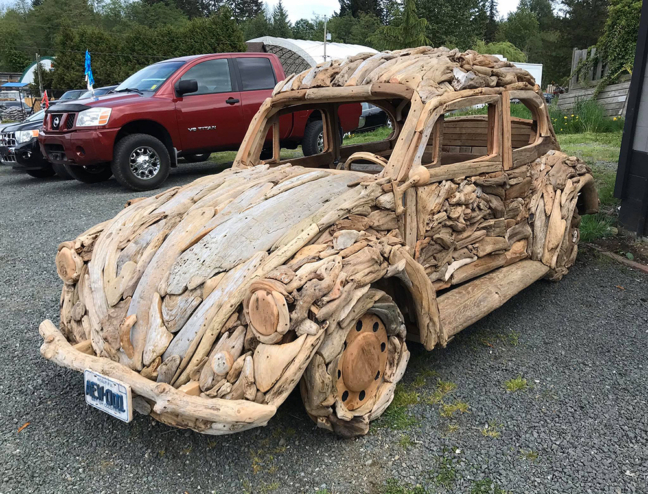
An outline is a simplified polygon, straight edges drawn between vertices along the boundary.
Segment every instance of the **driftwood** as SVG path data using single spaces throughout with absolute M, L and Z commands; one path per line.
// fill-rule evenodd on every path
M 253 120 L 232 169 L 129 203 L 116 217 L 59 246 L 55 263 L 62 282 L 60 331 L 47 321 L 41 325 L 44 357 L 76 370 L 90 369 L 132 385 L 137 410 L 169 425 L 220 435 L 265 424 L 298 383 L 307 412 L 319 426 L 347 437 L 362 434 L 388 407 L 409 360 L 406 338 L 430 349 L 447 344 L 457 332 L 495 309 L 541 276 L 559 280 L 573 263 L 578 249 L 580 214 L 597 210 L 597 197 L 587 165 L 558 151 L 544 103 L 529 74 L 489 55 L 425 47 L 352 57 L 344 61 L 326 62 L 280 82 Z M 393 123 L 393 135 L 384 142 L 345 147 L 338 141 L 336 104 L 366 101 L 383 106 Z M 325 152 L 288 163 L 280 161 L 278 119 L 293 108 L 320 111 L 324 123 Z M 536 123 L 512 120 L 507 110 L 512 97 L 531 105 Z M 452 117 L 448 112 L 478 103 L 489 104 L 488 117 Z M 359 158 L 382 167 L 376 175 L 343 169 Z M 274 159 L 265 165 L 258 160 L 271 130 Z

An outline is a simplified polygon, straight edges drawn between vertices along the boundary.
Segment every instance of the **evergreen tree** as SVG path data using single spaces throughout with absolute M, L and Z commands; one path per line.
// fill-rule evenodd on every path
M 340 0 L 340 10 L 339 15 L 342 16 L 349 14 L 356 18 L 360 16 L 360 14 L 372 14 L 380 18 L 383 14 L 383 9 L 379 0 Z
M 287 38 L 292 38 L 292 27 L 288 18 L 288 14 L 283 5 L 282 0 L 279 0 L 278 4 L 275 7 L 272 14 L 272 18 L 271 35 L 276 37 Z
M 253 18 L 250 19 L 243 24 L 244 35 L 246 40 L 254 39 L 259 37 L 268 36 L 271 34 L 271 24 L 267 14 L 264 8 Z
M 484 36 L 484 42 L 489 43 L 494 42 L 497 32 L 498 25 L 497 24 L 497 20 L 498 6 L 496 0 L 488 0 L 487 12 L 488 18 L 485 29 Z
M 239 23 L 255 17 L 262 11 L 263 7 L 261 0 L 229 0 L 229 6 L 233 14 L 234 19 Z
M 386 26 L 382 26 L 372 38 L 374 43 L 386 49 L 397 49 L 420 46 L 429 44 L 429 40 L 425 34 L 428 23 L 426 19 L 418 17 L 417 12 L 416 0 L 404 0 L 402 8 L 392 23 Z
M 298 19 L 293 26 L 293 36 L 295 39 L 308 40 L 314 40 L 315 26 L 309 20 L 305 19 Z

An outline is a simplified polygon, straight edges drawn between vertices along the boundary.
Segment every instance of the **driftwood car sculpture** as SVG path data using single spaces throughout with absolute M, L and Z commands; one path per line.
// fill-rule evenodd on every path
M 265 425 L 298 383 L 307 413 L 321 427 L 345 436 L 363 435 L 389 405 L 409 360 L 406 339 L 420 343 L 428 350 L 445 345 L 458 333 L 540 278 L 560 279 L 576 259 L 580 215 L 597 211 L 598 200 L 590 170 L 579 160 L 560 152 L 544 100 L 530 74 L 492 56 L 424 47 L 413 49 L 362 55 L 323 64 L 280 82 L 254 118 L 231 169 L 130 203 L 115 217 L 60 245 L 56 261 L 63 282 L 60 330 L 49 321 L 41 323 L 42 355 L 62 366 L 103 375 L 130 388 L 134 408 L 166 424 L 209 434 L 231 433 Z M 392 121 L 392 134 L 383 141 L 344 146 L 336 112 L 341 104 L 368 102 L 383 109 Z M 306 109 L 320 111 L 324 125 L 322 153 L 285 161 L 281 156 L 282 116 Z M 510 116 L 511 101 L 529 108 L 532 120 L 517 119 Z M 456 110 L 486 105 L 485 115 L 456 116 Z M 91 383 L 90 395 L 107 395 Z M 272 157 L 262 162 L 261 151 Z

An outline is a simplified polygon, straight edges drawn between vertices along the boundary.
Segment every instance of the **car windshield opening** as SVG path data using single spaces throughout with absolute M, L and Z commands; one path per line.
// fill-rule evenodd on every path
M 146 67 L 129 77 L 114 90 L 118 92 L 130 89 L 136 91 L 155 91 L 175 72 L 186 62 L 180 61 L 166 62 L 159 63 Z

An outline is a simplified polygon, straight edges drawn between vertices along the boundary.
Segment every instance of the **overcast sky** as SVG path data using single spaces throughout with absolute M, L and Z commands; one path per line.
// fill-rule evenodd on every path
M 310 19 L 314 14 L 331 16 L 335 10 L 339 10 L 339 3 L 334 0 L 324 1 L 326 0 L 311 0 L 307 1 L 301 0 L 283 0 L 283 3 L 289 14 L 291 22 L 294 22 L 302 18 Z M 499 0 L 499 15 L 504 16 L 511 11 L 515 10 L 520 0 Z M 277 0 L 265 0 L 271 6 L 279 2 Z
M 308 1 L 300 0 L 283 0 L 284 5 L 287 9 L 292 23 L 301 18 L 311 18 L 314 14 L 331 16 L 334 11 L 339 9 L 338 1 L 332 0 L 327 1 L 323 0 L 312 0 Z M 499 0 L 499 13 L 503 16 L 517 7 L 519 0 Z M 0 0 L 0 6 L 10 5 L 16 2 L 14 0 Z M 279 0 L 266 0 L 268 4 L 272 5 L 276 4 Z

